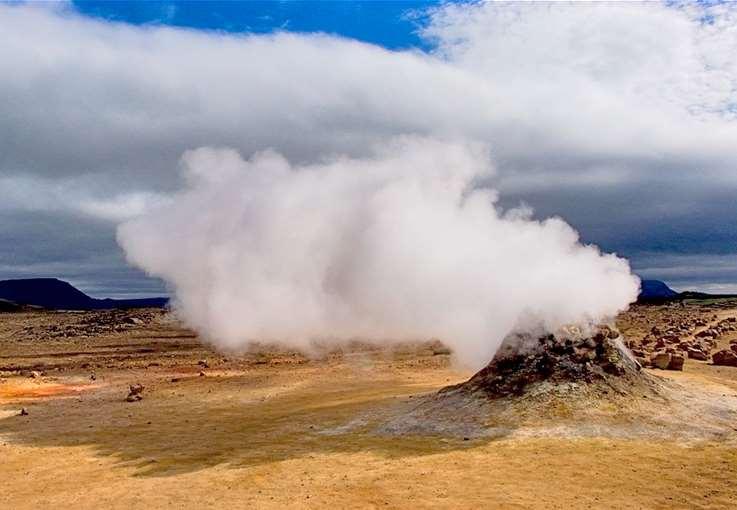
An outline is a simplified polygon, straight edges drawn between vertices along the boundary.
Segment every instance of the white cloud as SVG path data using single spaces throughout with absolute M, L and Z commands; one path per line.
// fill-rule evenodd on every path
M 736 160 L 734 141 L 737 131 L 729 105 L 737 104 L 737 38 L 733 10 L 727 6 L 711 8 L 714 24 L 701 23 L 693 9 L 679 9 L 659 4 L 491 4 L 446 6 L 436 12 L 426 34 L 440 43 L 439 58 L 411 52 L 392 52 L 354 41 L 319 35 L 237 36 L 161 27 L 132 27 L 20 6 L 0 6 L 0 60 L 7 71 L 0 79 L 0 93 L 9 100 L 4 106 L 3 168 L 56 174 L 124 170 L 144 182 L 159 183 L 174 180 L 173 160 L 186 149 L 206 144 L 234 146 L 246 154 L 271 146 L 298 160 L 313 160 L 326 152 L 362 154 L 371 143 L 403 132 L 478 139 L 492 143 L 502 173 L 531 157 L 542 163 L 549 154 L 570 154 L 582 160 L 577 172 L 587 172 L 587 158 L 625 159 L 640 172 L 648 172 L 653 160 L 686 159 L 731 171 Z

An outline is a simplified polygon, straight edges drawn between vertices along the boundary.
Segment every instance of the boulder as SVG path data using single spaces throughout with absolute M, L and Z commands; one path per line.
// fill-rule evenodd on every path
M 713 354 L 713 364 L 721 366 L 728 366 L 737 367 L 737 353 L 730 350 L 722 350 Z

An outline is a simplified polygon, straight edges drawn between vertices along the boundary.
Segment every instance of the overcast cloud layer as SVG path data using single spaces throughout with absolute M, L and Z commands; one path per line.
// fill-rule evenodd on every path
M 377 143 L 403 133 L 489 143 L 498 173 L 492 178 L 505 206 L 528 202 L 541 218 L 558 213 L 580 230 L 583 239 L 631 258 L 635 270 L 645 277 L 660 277 L 681 288 L 699 286 L 713 290 L 737 290 L 737 10 L 731 5 L 686 8 L 656 4 L 502 4 L 445 6 L 435 11 L 423 35 L 435 43 L 435 53 L 391 52 L 375 46 L 323 35 L 238 36 L 159 27 L 137 27 L 88 19 L 65 10 L 0 4 L 0 240 L 0 277 L 43 274 L 64 276 L 98 294 L 148 294 L 157 288 L 124 265 L 113 237 L 116 224 L 168 200 L 167 194 L 180 186 L 178 162 L 184 151 L 202 146 L 229 146 L 246 156 L 266 148 L 274 148 L 296 164 L 318 162 L 334 152 L 362 158 Z

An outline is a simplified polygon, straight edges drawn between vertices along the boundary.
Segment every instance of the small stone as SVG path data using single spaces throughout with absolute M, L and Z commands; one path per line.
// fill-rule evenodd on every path
M 200 371 L 199 374 L 200 377 L 204 377 L 206 374 L 202 371 Z
M 125 400 L 128 402 L 134 402 L 139 401 L 143 399 L 142 393 L 145 388 L 142 384 L 137 383 L 129 386 L 129 393 Z
M 21 409 L 19 413 L 19 416 L 28 416 L 29 414 L 28 410 L 25 407 Z
M 39 378 L 43 375 L 38 371 L 35 371 L 35 370 L 30 372 L 29 377 L 35 379 Z
M 203 359 L 198 361 L 198 365 L 204 368 L 209 368 L 209 365 L 207 361 Z

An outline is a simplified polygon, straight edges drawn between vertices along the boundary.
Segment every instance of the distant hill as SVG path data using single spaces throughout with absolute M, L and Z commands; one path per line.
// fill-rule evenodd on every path
M 689 299 L 700 300 L 724 298 L 737 298 L 737 294 L 712 294 L 695 291 L 691 291 L 677 292 L 667 286 L 664 282 L 657 280 L 641 280 L 641 290 L 637 300 L 640 302 L 659 302 L 675 300 L 682 300 Z
M 0 300 L 4 301 L 2 308 L 8 310 L 18 305 L 33 305 L 51 309 L 82 310 L 120 308 L 165 307 L 168 303 L 168 298 L 160 297 L 137 299 L 98 299 L 90 297 L 67 282 L 54 278 L 33 278 L 27 279 L 0 280 Z
M 673 290 L 665 283 L 659 280 L 641 280 L 641 289 L 637 300 L 661 300 L 674 299 L 679 297 L 679 293 Z

